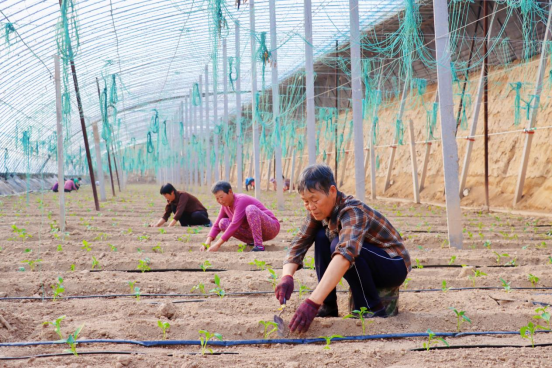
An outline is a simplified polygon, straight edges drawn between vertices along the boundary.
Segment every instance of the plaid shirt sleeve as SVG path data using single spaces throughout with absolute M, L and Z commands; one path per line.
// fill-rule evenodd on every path
M 345 258 L 353 265 L 356 257 L 360 254 L 368 226 L 369 219 L 365 212 L 360 207 L 349 207 L 340 213 L 341 230 L 339 232 L 339 241 L 331 258 L 337 254 L 341 254 Z
M 297 264 L 299 269 L 303 268 L 303 260 L 306 253 L 313 243 L 318 229 L 322 227 L 321 221 L 314 220 L 309 212 L 299 232 L 292 241 L 287 254 L 284 264 L 293 263 Z

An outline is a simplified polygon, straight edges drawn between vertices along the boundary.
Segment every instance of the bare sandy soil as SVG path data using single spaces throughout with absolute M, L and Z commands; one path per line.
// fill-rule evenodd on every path
M 253 261 L 265 261 L 279 274 L 288 245 L 305 215 L 296 194 L 286 195 L 286 211 L 274 211 L 283 224 L 278 238 L 266 243 L 264 253 L 239 252 L 239 241 L 230 241 L 216 254 L 198 252 L 199 246 L 207 234 L 208 228 L 147 228 L 147 224 L 158 219 L 164 209 L 164 199 L 159 195 L 157 186 L 135 185 L 102 205 L 100 213 L 94 212 L 90 186 L 68 196 L 67 238 L 55 231 L 58 216 L 57 193 L 31 194 L 28 207 L 25 196 L 0 198 L 0 297 L 38 297 L 34 300 L 0 300 L 0 342 L 49 341 L 59 340 L 53 326 L 42 323 L 66 315 L 60 326 L 64 338 L 84 324 L 78 339 L 162 340 L 163 336 L 157 321 L 169 322 L 167 340 L 199 340 L 199 330 L 220 333 L 224 341 L 263 339 L 263 328 L 258 321 L 271 321 L 279 306 L 273 295 L 268 270 L 258 270 Z M 444 208 L 394 203 L 374 202 L 373 206 L 390 218 L 404 236 L 413 261 L 425 267 L 412 269 L 406 286 L 401 289 L 399 316 L 376 320 L 366 328 L 368 335 L 425 332 L 428 328 L 435 332 L 456 332 L 456 317 L 449 307 L 464 311 L 471 321 L 463 323 L 461 331 L 517 331 L 529 322 L 545 322 L 533 319 L 537 307 L 533 302 L 552 303 L 552 290 L 541 290 L 537 287 L 552 287 L 552 265 L 549 261 L 552 237 L 550 220 L 512 215 L 464 211 L 465 250 L 450 249 L 446 244 L 446 221 Z M 227 347 L 213 347 L 214 351 L 233 354 L 200 356 L 200 346 L 145 347 L 127 344 L 78 344 L 77 352 L 128 351 L 134 355 L 84 355 L 0 361 L 0 367 L 59 367 L 214 367 L 229 366 L 252 367 L 264 366 L 277 367 L 361 366 L 377 367 L 478 366 L 545 366 L 552 356 L 551 348 L 486 348 L 410 351 L 422 347 L 427 337 L 377 340 L 355 342 L 332 342 L 328 351 L 322 343 L 303 345 L 274 344 Z M 308 333 L 289 337 L 349 336 L 362 335 L 360 321 L 341 318 L 349 313 L 347 292 L 339 293 L 340 318 L 315 319 Z M 516 334 L 452 337 L 446 339 L 451 347 L 462 345 L 528 345 L 529 341 Z M 19 347 L 0 347 L 0 358 L 64 352 L 67 344 Z M 41 300 L 42 296 L 51 297 L 58 277 L 64 278 L 62 297 L 113 294 L 131 294 L 130 282 L 140 289 L 141 299 L 130 296 L 108 298 Z M 316 285 L 315 270 L 303 269 L 296 275 L 296 290 L 302 283 L 312 290 Z M 221 287 L 228 295 L 223 298 L 203 295 L 192 287 L 202 283 L 206 293 L 215 288 L 214 276 L 219 275 Z M 211 218 L 216 218 L 218 206 L 210 195 L 200 193 L 199 197 L 208 207 Z M 288 322 L 301 299 L 295 292 L 282 316 Z M 141 260 L 152 270 L 191 269 L 196 271 L 136 272 Z M 537 333 L 535 343 L 552 343 L 552 334 Z M 275 193 L 263 193 L 263 201 L 270 207 L 275 208 Z M 498 289 L 442 290 L 443 279 L 449 288 L 475 287 L 494 287 Z M 525 290 L 504 291 L 500 278 Z M 191 296 L 149 297 L 143 294 L 195 294 Z M 529 273 L 540 279 L 534 290 L 528 278 Z M 198 269 L 207 259 L 216 271 Z M 235 295 L 231 293 L 263 291 L 268 294 Z M 486 274 L 472 279 L 474 272 L 469 265 Z M 513 261 L 516 267 L 497 267 Z M 348 290 L 345 280 L 339 290 Z M 421 289 L 438 289 L 434 291 L 414 292 Z M 274 332 L 269 338 L 279 338 Z

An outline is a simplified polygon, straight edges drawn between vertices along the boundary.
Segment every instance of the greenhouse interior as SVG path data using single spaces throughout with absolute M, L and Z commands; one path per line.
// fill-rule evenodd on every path
M 3 0 L 0 6 L 0 367 L 310 367 L 333 366 L 399 367 L 547 366 L 551 356 L 552 246 L 552 41 L 552 2 L 540 0 L 56 0 Z

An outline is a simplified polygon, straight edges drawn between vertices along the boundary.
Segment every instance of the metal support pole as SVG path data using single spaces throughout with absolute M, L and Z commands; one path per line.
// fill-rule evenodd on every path
M 530 154 L 532 142 L 534 134 L 534 127 L 539 107 L 540 97 L 542 90 L 543 79 L 546 67 L 547 61 L 546 57 L 550 30 L 552 15 L 552 10 L 549 9 L 549 15 L 542 45 L 541 53 L 535 86 L 534 99 L 532 107 L 531 105 L 530 117 L 525 130 L 525 137 L 524 148 L 514 197 L 513 206 L 515 207 L 521 199 L 523 194 L 523 189 L 526 176 L 528 162 Z
M 364 203 L 365 197 L 365 179 L 364 162 L 363 158 L 364 154 L 364 142 L 362 107 L 362 81 L 361 60 L 359 14 L 358 0 L 349 0 L 350 20 L 350 38 L 352 98 L 353 120 L 354 151 L 355 171 L 355 182 L 356 198 Z
M 78 108 L 85 149 L 91 183 L 95 183 L 95 179 L 94 174 L 90 152 L 83 109 L 78 83 L 75 64 L 74 64 L 72 47 L 69 39 L 69 42 L 67 48 L 70 57 L 69 61 L 71 68 Z M 100 212 L 100 207 L 97 192 L 96 186 L 92 184 L 93 197 L 94 195 L 95 209 Z M 62 0 L 59 0 L 60 7 L 62 7 Z
M 255 7 L 254 0 L 249 0 L 250 20 L 250 33 L 251 55 L 251 88 L 252 104 L 251 102 L 252 110 L 252 130 L 255 165 L 254 175 L 255 179 L 255 197 L 259 200 L 261 193 L 261 179 L 262 175 L 260 165 L 260 146 L 259 129 L 257 119 L 257 111 L 259 107 L 257 105 L 257 74 L 256 59 L 257 55 L 256 50 L 255 21 Z
M 488 150 L 488 39 L 486 38 L 484 42 L 484 55 L 483 66 L 482 68 L 484 72 L 484 94 L 483 98 L 484 116 L 484 161 L 485 183 L 485 204 L 488 212 L 490 207 L 489 192 L 489 173 Z M 488 34 L 487 0 L 484 0 L 483 4 L 484 6 L 484 33 Z
M 243 192 L 243 158 L 242 135 L 242 128 L 241 123 L 242 117 L 241 94 L 241 75 L 240 44 L 240 25 L 238 20 L 235 21 L 235 48 L 236 70 L 237 77 L 235 86 L 236 92 L 236 144 L 237 148 L 236 153 L 236 167 L 237 171 L 236 178 L 237 183 L 236 184 L 237 192 Z
M 292 161 L 291 166 L 290 180 L 290 184 L 289 193 L 291 194 L 293 191 L 294 185 L 295 187 L 294 183 L 295 177 L 294 179 L 294 174 L 296 159 L 297 150 L 295 149 L 293 149 Z
M 209 109 L 209 74 L 208 65 L 205 65 L 205 115 L 206 113 L 205 120 L 206 130 L 205 134 L 206 144 L 205 148 L 206 166 L 206 179 L 207 189 L 209 189 L 212 184 L 212 180 L 211 157 L 210 132 Z
M 339 111 L 339 93 L 338 76 L 338 72 L 337 61 L 339 57 L 338 45 L 338 41 L 336 39 L 335 47 L 335 51 L 336 58 L 334 71 L 335 79 L 335 104 L 336 112 L 335 131 L 334 144 L 335 148 L 334 150 L 335 178 L 335 182 L 338 183 L 338 133 Z M 291 188 L 290 191 L 291 193 Z
M 200 147 L 204 149 L 206 144 L 205 139 L 206 133 L 204 129 L 204 121 L 202 105 L 200 102 L 200 105 L 196 107 L 199 111 L 199 121 L 198 121 L 200 129 L 199 140 L 201 143 Z M 199 174 L 200 176 L 199 181 L 199 185 L 203 187 L 203 190 L 206 183 L 206 172 L 205 167 L 203 164 L 199 169 Z M 204 95 L 203 90 L 203 76 L 199 74 L 199 84 L 198 82 L 199 89 L 200 101 L 202 101 Z M 206 156 L 205 152 L 197 152 L 204 157 Z
M 192 143 L 191 151 L 192 149 L 193 175 L 193 186 L 196 191 L 201 184 L 200 180 L 200 176 L 198 164 L 198 152 L 196 152 L 195 148 Z M 197 125 L 197 108 L 193 104 L 193 96 L 190 99 L 190 106 L 192 110 L 193 115 L 192 120 L 192 126 L 193 128 L 192 141 L 198 142 L 197 136 L 198 138 Z M 190 91 L 190 96 L 192 96 L 192 91 Z
M 396 151 L 397 146 L 399 142 L 398 139 L 398 132 L 395 133 L 392 146 L 390 148 L 390 153 L 385 184 L 384 189 L 384 193 L 389 188 L 391 179 L 392 172 L 394 164 L 394 159 Z M 398 114 L 397 116 L 397 120 L 402 120 L 403 115 L 405 106 L 406 99 L 409 91 L 410 82 L 410 78 L 407 76 L 404 86 Z
M 60 67 L 60 60 L 58 55 L 54 55 L 55 73 L 55 85 L 56 109 L 57 144 L 58 182 L 58 188 L 60 211 L 60 217 L 59 224 L 60 230 L 63 234 L 65 231 L 65 208 L 64 179 L 64 167 L 63 144 L 62 115 L 62 107 Z M 95 183 L 90 183 L 94 186 L 95 186 Z
M 370 198 L 375 201 L 376 197 L 376 160 L 374 136 L 374 131 L 376 128 L 375 123 L 378 116 L 379 111 L 378 96 L 376 98 L 372 120 L 372 123 L 370 127 L 370 135 L 368 139 L 370 149 L 369 153 L 370 161 L 370 169 L 371 191 Z M 381 95 L 381 86 L 383 79 L 383 61 L 382 59 L 380 74 L 378 84 L 378 89 L 377 93 Z
M 214 181 L 217 182 L 220 180 L 220 176 L 219 163 L 220 159 L 219 154 L 219 148 L 220 136 L 217 135 L 216 132 L 220 132 L 220 129 L 215 129 L 219 123 L 218 118 L 218 59 L 216 56 L 213 61 L 213 119 L 214 123 L 213 136 L 214 150 L 215 152 L 214 172 Z
M 304 14 L 305 36 L 305 61 L 306 83 L 306 105 L 307 133 L 308 161 L 309 165 L 316 164 L 316 137 L 315 114 L 314 87 L 313 45 L 312 26 L 312 9 L 311 0 L 304 0 Z
M 447 212 L 448 234 L 449 245 L 456 248 L 462 249 L 462 218 L 460 205 L 458 171 L 458 157 L 457 144 L 455 138 L 455 124 L 452 82 L 450 50 L 450 40 L 448 18 L 448 7 L 447 0 L 433 0 L 436 55 L 439 96 L 439 108 L 441 119 L 441 135 L 443 155 L 445 190 Z
M 459 193 L 460 197 L 462 198 L 467 179 L 471 157 L 472 150 L 477 127 L 479 112 L 480 112 L 482 96 L 486 87 L 485 88 L 486 72 L 486 68 L 482 67 L 480 74 L 480 77 L 477 89 L 477 94 L 474 102 L 473 100 L 474 108 L 472 118 L 472 123 L 467 141 L 467 145 L 461 175 Z M 490 39 L 494 22 L 497 6 L 495 3 L 491 20 L 490 26 L 486 32 L 486 42 Z M 486 4 L 484 0 L 484 6 L 486 9 Z M 484 23 L 487 18 L 485 14 L 485 18 Z M 487 195 L 486 200 L 489 199 Z
M 225 140 L 228 138 L 228 134 L 229 125 L 228 116 L 228 72 L 227 67 L 228 63 L 227 56 L 227 41 L 225 37 L 222 42 L 223 42 L 223 106 L 224 104 L 223 111 L 224 139 L 224 165 L 225 169 L 224 180 L 229 181 L 230 179 L 230 153 L 228 148 L 229 142 Z
M 413 188 L 414 203 L 420 203 L 419 190 L 418 181 L 417 160 L 415 144 L 415 139 L 414 126 L 412 120 L 413 119 L 409 119 L 409 131 L 410 139 L 411 161 L 412 170 Z
M 270 24 L 270 37 L 271 59 L 271 71 L 272 93 L 272 107 L 274 123 L 274 128 L 277 132 L 278 141 L 276 143 L 274 148 L 275 162 L 275 175 L 277 190 L 277 204 L 280 211 L 284 210 L 284 186 L 282 170 L 282 150 L 280 136 L 280 102 L 278 76 L 277 51 L 276 13 L 276 0 L 269 0 Z
M 95 151 L 97 168 L 100 185 L 100 195 L 101 201 L 106 201 L 105 181 L 101 157 L 100 137 L 97 124 L 94 120 L 93 125 L 93 134 L 95 146 Z M 92 184 L 95 185 L 95 183 Z

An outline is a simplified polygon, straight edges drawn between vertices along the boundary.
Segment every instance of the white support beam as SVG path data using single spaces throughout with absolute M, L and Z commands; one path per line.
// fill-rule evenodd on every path
M 277 192 L 277 206 L 280 211 L 284 210 L 284 193 L 283 188 L 284 184 L 283 180 L 282 159 L 282 149 L 280 137 L 281 136 L 280 121 L 280 102 L 278 76 L 277 49 L 276 15 L 276 0 L 269 0 L 270 26 L 271 72 L 272 94 L 272 108 L 274 123 L 274 128 L 277 132 L 278 141 L 275 144 L 274 150 Z
M 56 107 L 56 118 L 57 138 L 57 142 L 58 184 L 59 203 L 60 209 L 59 227 L 62 234 L 65 232 L 65 214 L 64 175 L 63 137 L 62 120 L 62 106 L 60 60 L 59 55 L 54 55 L 55 73 L 55 85 Z M 95 183 L 91 183 L 91 185 L 95 185 Z
M 250 20 L 250 35 L 251 57 L 251 90 L 252 104 L 251 102 L 252 110 L 252 130 L 255 165 L 255 197 L 259 200 L 261 193 L 261 180 L 260 155 L 260 146 L 259 129 L 257 119 L 257 110 L 258 108 L 256 99 L 257 91 L 257 75 L 256 58 L 257 54 L 256 49 L 255 20 L 255 0 L 249 0 Z
M 413 192 L 414 202 L 418 204 L 420 203 L 419 188 L 418 181 L 417 160 L 415 144 L 415 140 L 414 125 L 411 118 L 409 121 L 409 132 L 410 140 L 411 162 L 412 170 L 413 188 Z
M 456 127 L 454 112 L 451 63 L 450 50 L 450 42 L 447 0 L 434 0 L 434 21 L 436 56 L 439 97 L 439 108 L 441 120 L 441 133 L 446 201 L 449 245 L 455 248 L 461 249 L 463 240 L 462 229 L 462 218 L 460 205 L 458 167 L 458 151 L 455 137 Z
M 203 111 L 203 76 L 199 74 L 199 80 L 198 84 L 199 90 L 200 102 L 199 106 L 195 107 L 199 110 L 199 122 L 198 120 L 200 131 L 199 138 L 199 142 L 201 142 L 200 146 L 204 149 L 206 145 L 205 140 L 204 120 Z M 199 184 L 204 190 L 206 183 L 206 176 L 205 165 L 199 165 Z M 197 152 L 202 157 L 206 157 L 205 152 Z
M 308 164 L 311 165 L 316 163 L 316 137 L 315 114 L 314 87 L 313 45 L 312 26 L 312 7 L 311 0 L 304 0 L 304 15 L 305 37 L 305 61 L 306 83 L 306 109 L 307 131 Z
M 349 0 L 350 26 L 350 40 L 352 92 L 353 124 L 353 130 L 355 166 L 355 182 L 356 198 L 364 203 L 365 197 L 365 176 L 363 156 L 364 156 L 364 143 L 362 104 L 362 84 L 361 57 L 360 44 L 359 7 L 358 0 Z
M 237 170 L 236 179 L 237 183 L 236 187 L 238 192 L 243 192 L 243 165 L 242 128 L 241 123 L 242 117 L 241 94 L 241 75 L 240 44 L 240 25 L 238 19 L 235 22 L 235 55 L 236 73 L 237 77 L 235 86 L 236 92 L 236 148 L 236 164 Z
M 428 130 L 428 135 L 426 138 L 425 146 L 426 146 L 424 158 L 421 175 L 419 188 L 420 192 L 424 188 L 425 182 L 427 175 L 428 164 L 431 151 L 432 142 L 429 141 L 431 137 Z M 439 99 L 438 90 L 437 90 L 435 95 L 435 99 L 434 103 L 438 103 Z
M 220 179 L 219 160 L 220 162 L 219 152 L 219 148 L 220 136 L 214 133 L 221 130 L 215 128 L 219 125 L 218 114 L 218 57 L 215 57 L 213 61 L 213 123 L 213 140 L 215 157 L 214 166 L 214 182 L 218 182 Z
M 208 65 L 205 65 L 205 115 L 206 113 L 205 120 L 206 129 L 205 134 L 205 146 L 206 168 L 206 187 L 208 191 L 212 184 L 211 152 L 210 138 L 211 134 L 210 124 L 209 103 L 209 72 Z
M 542 90 L 543 79 L 547 62 L 547 49 L 549 46 L 548 42 L 552 17 L 552 10 L 549 6 L 549 15 L 542 45 L 540 58 L 535 86 L 534 99 L 531 107 L 529 120 L 525 129 L 525 139 L 523 153 L 520 165 L 519 173 L 514 196 L 513 206 L 515 207 L 522 198 L 527 169 L 533 137 L 535 132 L 534 128 L 539 107 L 540 98 Z
M 230 181 L 230 153 L 228 148 L 229 142 L 225 140 L 228 136 L 229 123 L 228 118 L 228 72 L 227 41 L 225 37 L 222 42 L 223 42 L 223 107 L 223 115 L 224 139 L 224 165 L 225 169 L 224 180 L 226 181 Z

